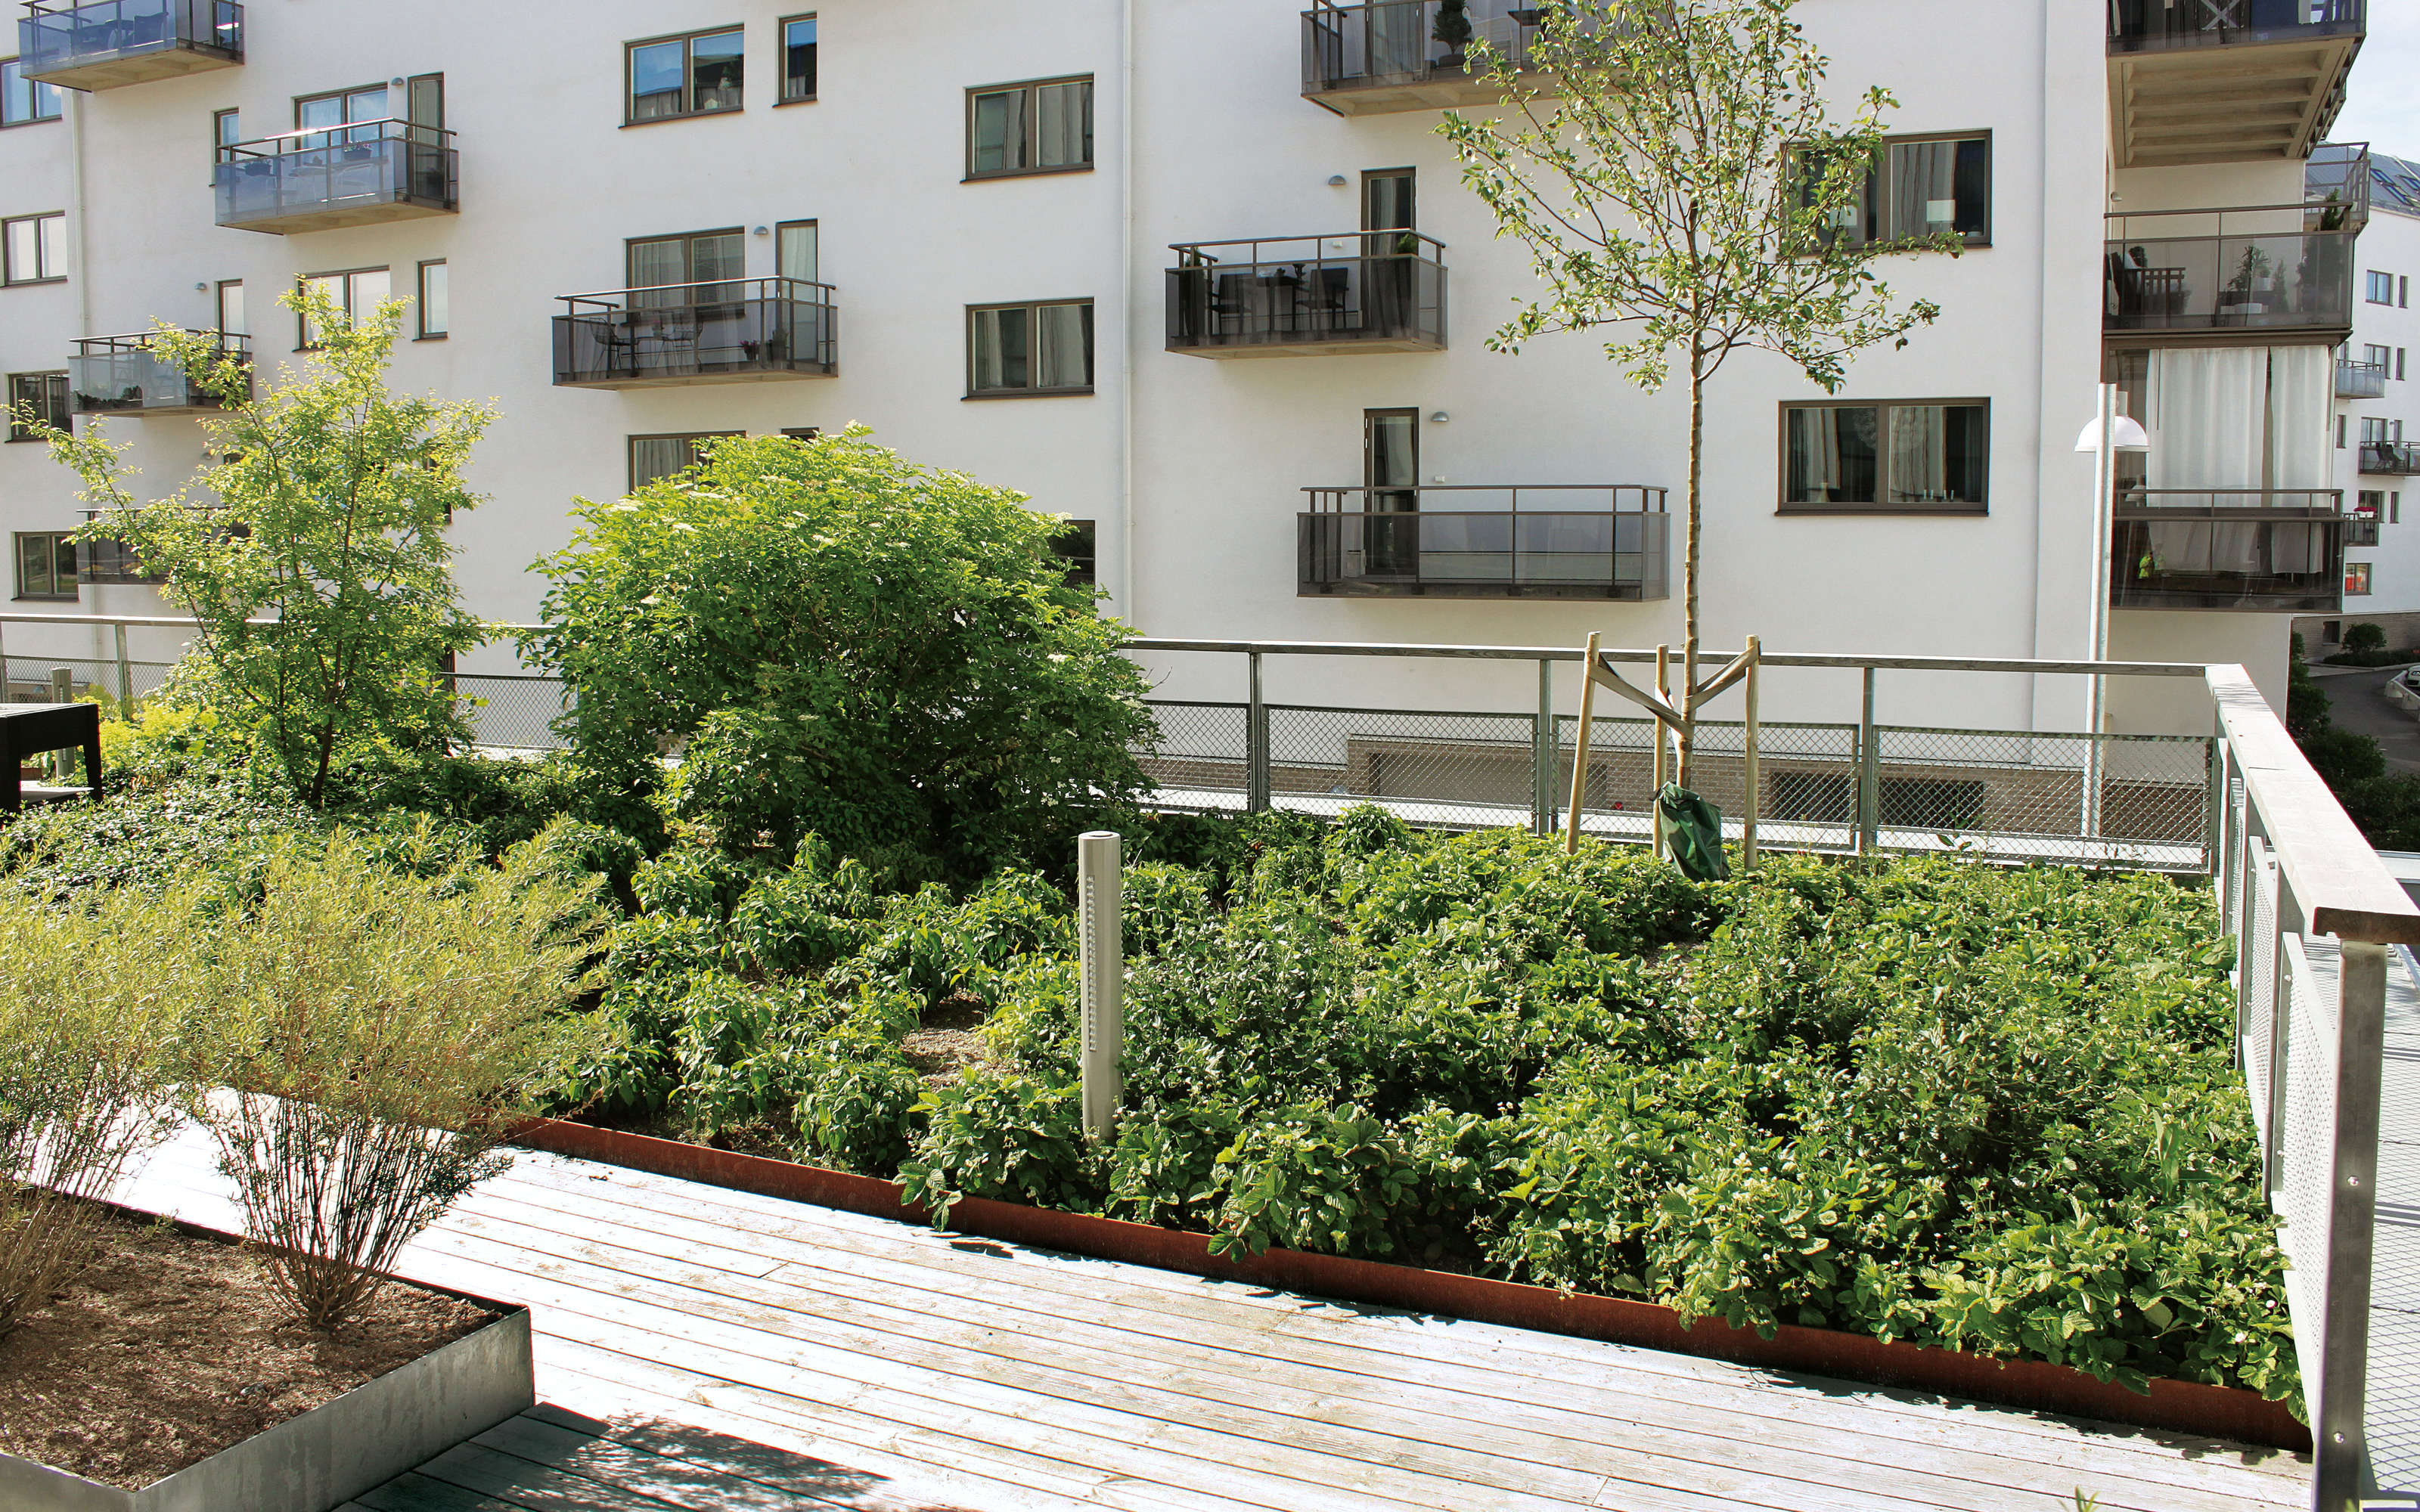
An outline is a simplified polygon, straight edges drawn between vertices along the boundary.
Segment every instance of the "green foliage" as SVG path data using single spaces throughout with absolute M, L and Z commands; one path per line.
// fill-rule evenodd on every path
M 2384 776 L 2387 771 L 2383 750 L 2374 737 L 2331 725 L 2327 728 L 2298 742 L 2318 775 L 2333 789 L 2339 790 Z
M 1144 787 L 1129 748 L 1150 733 L 1141 673 L 1118 652 L 1125 631 L 1096 615 L 1048 549 L 1057 524 L 1013 493 L 909 463 L 852 431 L 807 444 L 774 437 L 718 441 L 698 468 L 609 504 L 582 503 L 572 547 L 539 564 L 552 581 L 534 647 L 582 692 L 563 726 L 584 767 L 616 789 L 645 792 L 659 779 L 659 751 L 679 749 L 683 760 L 668 798 L 675 814 L 712 824 L 727 850 L 788 852 L 808 830 L 870 863 L 884 851 L 935 856 L 950 872 L 978 876 L 1002 861 L 1027 861 L 1086 815 Z
M 2386 636 L 2383 627 L 2372 623 L 2359 623 L 2347 627 L 2342 643 L 2348 652 L 2374 652 L 2385 649 Z
M 72 435 L 38 425 L 56 459 L 77 472 L 98 515 L 87 534 L 124 541 L 167 580 L 166 596 L 198 622 L 194 653 L 211 669 L 219 717 L 243 729 L 298 798 L 318 807 L 343 764 L 366 749 L 432 750 L 468 737 L 450 689 L 437 674 L 447 656 L 478 644 L 483 627 L 457 606 L 445 523 L 478 501 L 460 478 L 471 449 L 493 416 L 485 406 L 396 396 L 383 380 L 404 305 L 391 301 L 355 324 L 319 290 L 282 297 L 318 334 L 315 372 L 251 389 L 256 376 L 217 349 L 214 338 L 160 326 L 153 347 L 222 402 L 225 413 L 200 421 L 208 452 L 222 458 L 161 501 L 140 504 L 128 490 L 117 447 L 93 428 Z
M 0 890 L 54 902 L 88 889 L 132 887 L 157 893 L 183 872 L 239 871 L 284 836 L 317 832 L 321 819 L 283 796 L 252 796 L 228 784 L 207 782 L 176 782 L 88 804 L 48 805 L 27 810 L 0 826 Z
M 954 1084 L 925 1091 L 916 1109 L 926 1125 L 898 1174 L 908 1202 L 925 1204 L 937 1225 L 944 1221 L 951 1206 L 966 1196 L 1085 1211 L 1098 1211 L 1104 1194 L 1098 1165 L 1082 1141 L 1080 1088 L 1072 1081 L 1048 1081 L 1019 1073 L 978 1072 Z

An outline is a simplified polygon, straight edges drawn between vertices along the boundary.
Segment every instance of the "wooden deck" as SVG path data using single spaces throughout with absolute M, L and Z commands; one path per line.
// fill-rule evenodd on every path
M 1560 1509 L 2051 1512 L 2080 1488 L 2108 1512 L 2227 1512 L 2307 1505 L 2307 1460 L 2211 1441 L 2087 1424 L 1508 1328 L 1364 1307 L 959 1236 L 553 1156 L 521 1153 L 510 1172 L 479 1187 L 404 1255 L 407 1275 L 533 1306 L 541 1407 L 356 1504 L 376 1512 L 540 1512 L 797 1507 L 1237 1509 Z M 127 1180 L 125 1200 L 216 1227 L 238 1227 L 204 1139 L 188 1132 Z

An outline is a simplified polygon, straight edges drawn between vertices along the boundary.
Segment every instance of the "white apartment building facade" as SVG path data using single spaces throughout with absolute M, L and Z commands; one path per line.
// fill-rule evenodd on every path
M 1678 644 L 1684 400 L 1631 388 L 1588 336 L 1546 337 L 1508 357 L 1484 340 L 1538 285 L 1520 246 L 1501 239 L 1435 131 L 1442 109 L 1487 102 L 1435 33 L 1437 0 L 1055 0 L 945 7 L 933 0 L 36 0 L 0 89 L 0 374 L 126 442 L 143 487 L 164 493 L 202 460 L 197 423 L 114 336 L 166 322 L 244 334 L 259 371 L 307 360 L 276 292 L 316 279 L 354 308 L 411 298 L 395 384 L 501 407 L 468 476 L 490 500 L 454 526 L 468 606 L 498 621 L 533 618 L 543 585 L 529 564 L 568 539 L 567 506 L 680 465 L 690 438 L 866 425 L 912 458 L 1014 487 L 1078 522 L 1109 611 L 1154 637 L 1612 645 Z M 2335 611 L 2343 564 L 2331 393 L 2355 225 L 2304 202 L 2362 25 L 2361 0 L 2242 0 L 2248 24 L 2209 29 L 2157 3 L 1809 0 L 1801 9 L 1843 102 L 1878 83 L 1900 100 L 1864 235 L 1956 230 L 1964 252 L 1887 258 L 1885 276 L 1944 312 L 1902 349 L 1860 358 L 1835 396 L 1756 353 L 1727 366 L 1709 396 L 1704 606 L 1707 643 L 1853 653 L 2083 657 L 2094 556 L 2113 563 L 2112 656 L 2242 661 L 2280 702 L 2290 616 Z M 84 520 L 71 480 L 34 444 L 0 445 L 0 529 L 11 534 L 11 611 L 159 614 L 157 591 L 102 552 L 71 563 L 58 538 Z M 1356 664 L 1344 695 L 1335 663 L 1273 661 L 1272 700 L 1420 708 L 1520 709 L 1528 690 L 1487 665 Z M 2081 728 L 2076 679 L 1891 679 L 1884 719 L 2020 731 Z M 2105 374 L 2151 427 L 2153 449 L 2103 543 L 2077 437 Z M 8 659 L 110 656 L 100 629 L 8 625 Z M 1766 717 L 1838 718 L 1855 698 L 1853 678 L 1776 686 Z M 1233 663 L 1175 654 L 1157 665 L 1171 698 L 1237 697 Z M 2121 687 L 2116 728 L 2202 732 L 2208 718 Z M 1518 50 L 1536 14 L 1501 0 L 1469 0 L 1477 33 Z M 501 645 L 462 670 L 511 670 Z

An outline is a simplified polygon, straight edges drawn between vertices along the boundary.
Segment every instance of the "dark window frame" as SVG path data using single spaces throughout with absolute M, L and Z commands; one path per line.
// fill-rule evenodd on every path
M 244 285 L 244 279 L 218 280 L 212 285 L 213 316 L 214 328 L 222 334 L 237 334 L 249 336 L 249 331 L 229 332 L 225 323 L 226 310 L 226 290 L 232 287 L 240 290 Z M 244 316 L 244 325 L 249 326 L 248 306 Z
M 241 140 L 240 107 L 230 107 L 211 112 L 212 152 L 213 163 L 221 163 L 233 161 L 230 152 L 231 147 Z M 232 132 L 226 130 L 226 123 L 231 122 L 235 125 Z
M 40 440 L 22 425 L 17 417 L 17 407 L 26 401 L 20 393 L 20 384 L 29 380 L 42 380 L 47 393 L 34 396 L 34 402 L 45 409 L 45 418 L 56 428 L 63 431 L 71 429 L 70 392 L 66 370 L 33 370 L 5 375 L 8 418 L 7 443 L 32 442 Z
M 355 307 L 352 279 L 365 273 L 382 272 L 389 274 L 388 299 L 394 298 L 392 264 L 296 274 L 296 288 L 299 293 L 314 279 L 343 279 L 342 312 L 349 322 L 358 322 L 361 314 Z M 294 350 L 301 352 L 320 350 L 320 344 L 311 341 L 307 316 L 297 311 L 297 345 Z
M 1063 582 L 1068 587 L 1097 588 L 1097 520 L 1068 518 L 1051 538 L 1049 548 L 1052 554 L 1067 563 Z
M 391 80 L 381 79 L 363 85 L 337 89 L 314 91 L 306 95 L 291 97 L 292 129 L 298 132 L 306 130 L 302 119 L 303 107 L 308 103 L 330 99 L 345 100 L 353 95 L 376 88 L 387 95 L 387 115 L 360 121 L 347 120 L 338 125 L 309 130 L 334 134 L 383 120 L 403 118 L 396 114 L 396 91 Z
M 45 84 L 39 81 L 24 80 L 19 76 L 27 88 L 29 106 L 38 111 L 45 90 L 49 92 L 49 98 L 56 108 L 50 115 L 31 114 L 22 119 L 10 120 L 0 116 L 0 130 L 55 123 L 64 118 L 64 103 L 66 91 L 59 86 Z M 0 71 L 11 65 L 21 65 L 23 58 L 20 55 L 0 60 Z M 0 88 L 5 88 L 5 81 L 0 81 Z
M 2375 592 L 2373 569 L 2374 563 L 2369 561 L 2355 562 L 2348 561 L 2343 563 L 2344 596 L 2374 596 Z M 2354 584 L 2357 579 L 2360 585 L 2357 589 Z
M 746 226 L 729 225 L 697 231 L 624 238 L 624 277 L 626 288 L 675 288 L 706 282 L 735 283 L 745 282 L 743 277 L 701 280 L 696 278 L 693 241 L 706 238 L 724 237 L 738 238 L 744 267 L 746 238 Z M 639 245 L 673 241 L 684 242 L 684 271 L 691 276 L 668 285 L 640 285 L 632 276 L 632 250 Z
M 1094 131 L 1086 131 L 1087 158 L 1081 163 L 978 170 L 974 163 L 976 134 L 976 104 L 979 98 L 1022 90 L 1028 98 L 1021 116 L 1026 132 L 1038 132 L 1037 91 L 1043 87 L 1080 84 L 1087 87 L 1086 111 L 1091 116 L 1097 95 L 1095 75 L 1088 72 L 971 86 L 965 90 L 964 121 L 964 182 L 1094 171 L 1097 157 Z
M 745 109 L 745 21 L 629 40 L 624 43 L 624 117 L 620 125 L 625 129 L 677 120 L 740 113 Z M 683 108 L 664 115 L 640 118 L 635 114 L 636 100 L 634 69 L 636 50 L 673 42 L 683 43 L 681 96 Z M 698 39 L 720 37 L 733 33 L 742 36 L 738 56 L 741 61 L 740 103 L 700 109 L 694 107 L 695 84 L 693 44 Z
M 2365 283 L 2365 301 L 2393 306 L 2396 289 L 2396 275 L 2386 271 L 2367 269 Z
M 448 266 L 448 258 L 423 259 L 416 264 L 414 292 L 415 341 L 444 340 L 450 336 L 450 274 L 448 280 L 446 327 L 432 332 L 427 326 L 427 282 L 429 270 L 433 268 L 442 269 Z
M 13 599 L 19 601 L 72 602 L 78 600 L 77 579 L 71 577 L 66 593 L 56 592 L 58 545 L 63 541 L 75 555 L 79 573 L 82 565 L 82 552 L 76 551 L 72 530 L 59 531 L 12 532 L 11 580 Z M 24 542 L 30 537 L 41 538 L 53 543 L 47 553 L 51 562 L 52 592 L 44 593 L 28 592 L 24 575 Z
M 809 11 L 783 17 L 777 21 L 774 34 L 779 94 L 775 106 L 814 102 L 818 97 L 820 55 L 820 28 L 818 12 Z M 810 86 L 805 93 L 794 94 L 790 92 L 789 54 L 788 31 L 792 24 L 800 22 L 817 23 L 817 40 L 808 45 L 814 54 L 809 63 Z
M 1087 321 L 1087 368 L 1094 380 L 1078 386 L 979 389 L 975 386 L 976 371 L 975 332 L 978 314 L 1015 309 L 1032 312 L 1035 346 L 1029 362 L 1039 363 L 1040 309 L 1078 305 L 1089 312 L 1095 311 L 1096 301 L 1092 296 L 980 303 L 965 306 L 964 345 L 965 401 L 1094 395 L 1097 391 L 1097 314 Z
M 58 220 L 64 232 L 66 225 L 66 211 L 58 210 L 0 218 L 0 287 L 16 287 L 66 283 L 70 277 L 66 271 L 48 274 L 40 272 L 42 235 L 38 224 L 35 233 L 37 277 L 16 278 L 14 265 L 8 261 L 8 249 L 11 240 L 10 228 L 19 224 Z
M 1781 401 L 1776 409 L 1776 516 L 1869 516 L 1976 518 L 1988 517 L 1993 486 L 1992 400 L 1978 396 L 1947 396 L 1858 399 L 1805 399 Z M 1889 502 L 1889 410 L 1906 408 L 1971 408 L 1983 409 L 1983 499 L 1970 503 L 1916 504 Z M 1877 410 L 1875 503 L 1793 502 L 1789 500 L 1790 414 L 1793 409 L 1869 409 Z
M 1993 130 L 1986 129 L 1886 134 L 1883 139 L 1881 164 L 1867 171 L 1863 212 L 1867 221 L 1880 230 L 1889 225 L 1889 160 L 1892 147 L 1943 142 L 1978 141 L 1983 145 L 1982 230 L 1962 236 L 1960 251 L 1992 247 L 1994 220 L 1995 144 Z M 1879 234 L 1869 239 L 1861 238 L 1857 244 L 1882 253 L 1900 248 L 1927 250 L 1915 239 L 1896 239 Z M 1878 206 L 1875 201 L 1878 183 L 1884 199 Z
M 638 442 L 652 440 L 678 440 L 691 443 L 691 466 L 696 460 L 694 443 L 700 440 L 745 436 L 745 430 L 727 429 L 720 430 L 630 434 L 626 437 L 626 495 L 644 486 L 636 477 L 636 450 Z M 671 472 L 657 477 L 673 476 Z

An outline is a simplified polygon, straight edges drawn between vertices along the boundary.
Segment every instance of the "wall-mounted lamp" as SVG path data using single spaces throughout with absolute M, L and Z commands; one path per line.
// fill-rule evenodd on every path
M 1338 174 L 1330 176 L 1326 181 L 1330 187 L 1344 187 L 1349 183 L 1344 175 Z
M 1432 413 L 1429 417 L 1432 424 L 1446 424 L 1450 418 L 1449 413 L 1441 409 Z
M 752 229 L 754 236 L 762 237 L 769 234 L 768 226 L 757 225 Z
M 391 79 L 391 87 L 399 90 L 404 88 L 406 85 L 406 80 L 400 76 Z
M 198 292 L 207 292 L 209 286 L 207 281 L 198 281 L 194 285 L 194 289 Z

